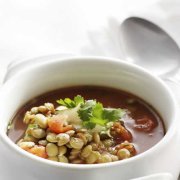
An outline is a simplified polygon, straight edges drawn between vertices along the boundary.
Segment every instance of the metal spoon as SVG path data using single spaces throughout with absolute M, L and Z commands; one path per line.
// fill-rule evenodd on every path
M 164 79 L 172 89 L 180 105 L 180 96 L 179 92 L 180 82 L 180 76 L 178 73 L 180 70 L 180 50 L 178 46 L 174 40 L 162 29 L 153 23 L 144 19 L 136 17 L 132 17 L 125 20 L 121 25 L 120 31 L 121 43 L 122 48 L 124 51 L 125 58 L 126 60 L 141 66 L 145 68 Z M 180 174 L 178 179 L 180 180 Z
M 149 70 L 153 73 L 164 78 L 169 77 L 167 78 L 173 77 L 177 73 L 180 68 L 180 50 L 178 46 L 174 40 L 163 30 L 159 27 L 151 22 L 141 18 L 136 17 L 132 17 L 125 20 L 122 24 L 120 29 L 121 37 L 121 42 L 122 48 L 124 52 L 126 60 L 130 61 L 143 67 Z

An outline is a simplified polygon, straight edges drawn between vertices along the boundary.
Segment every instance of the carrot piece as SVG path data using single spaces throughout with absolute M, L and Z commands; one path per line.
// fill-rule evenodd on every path
M 44 146 L 36 145 L 35 146 L 31 148 L 28 150 L 27 151 L 39 157 L 47 159 L 46 158 L 49 156 L 47 154 Z
M 61 133 L 66 132 L 73 129 L 73 126 L 71 125 L 66 125 L 68 126 L 64 126 L 61 131 L 63 132 Z

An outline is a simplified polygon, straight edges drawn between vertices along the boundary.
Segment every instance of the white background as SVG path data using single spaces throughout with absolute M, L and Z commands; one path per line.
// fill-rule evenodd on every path
M 145 15 L 150 17 L 173 36 L 180 45 L 180 1 L 176 0 L 96 0 L 0 0 L 0 78 L 4 72 L 3 70 L 9 62 L 15 60 L 20 60 L 26 58 L 49 54 L 60 53 L 90 54 L 93 55 L 104 55 L 108 56 L 121 57 L 121 48 L 118 44 L 118 29 L 122 21 L 130 15 Z

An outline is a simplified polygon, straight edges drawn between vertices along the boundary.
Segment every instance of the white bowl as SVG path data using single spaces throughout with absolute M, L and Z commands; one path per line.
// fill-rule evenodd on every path
M 42 62 L 33 66 L 26 67 L 9 79 L 3 86 L 0 92 L 0 105 L 1 109 L 0 118 L 0 138 L 12 163 L 16 161 L 17 174 L 22 171 L 26 171 L 28 176 L 32 176 L 32 178 L 47 180 L 51 179 L 56 180 L 62 179 L 67 180 L 71 179 L 76 180 L 99 180 L 120 179 L 124 180 L 148 175 L 158 173 L 168 173 L 175 179 L 177 179 L 180 168 L 180 158 L 179 154 L 180 144 L 180 136 L 178 133 L 179 126 L 178 117 L 178 110 L 176 102 L 171 92 L 164 82 L 138 66 L 127 63 L 118 59 L 101 58 L 93 57 L 84 57 L 64 58 L 56 56 L 55 58 L 50 57 L 50 61 Z M 35 156 L 21 149 L 10 140 L 6 135 L 7 127 L 9 121 L 17 110 L 30 99 L 45 92 L 64 87 L 71 86 L 73 85 L 100 85 L 118 88 L 132 93 L 142 98 L 154 107 L 160 114 L 164 121 L 166 129 L 166 134 L 160 142 L 145 152 L 129 159 L 112 163 L 88 165 L 66 164 L 46 160 Z

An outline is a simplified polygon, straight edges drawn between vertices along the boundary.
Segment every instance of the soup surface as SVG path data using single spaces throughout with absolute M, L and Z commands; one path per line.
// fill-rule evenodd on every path
M 127 158 L 120 157 L 124 155 L 130 157 L 145 151 L 154 145 L 162 139 L 165 133 L 163 122 L 159 114 L 155 110 L 155 109 L 141 99 L 129 93 L 116 89 L 104 87 L 92 86 L 78 86 L 76 87 L 71 87 L 59 89 L 54 91 L 43 94 L 35 98 L 28 102 L 22 107 L 16 113 L 12 120 L 7 133 L 10 139 L 16 143 L 21 139 L 21 143 L 23 141 L 22 139 L 27 131 L 27 123 L 24 123 L 23 121 L 26 111 L 30 112 L 32 107 L 41 107 L 38 113 L 41 112 L 43 115 L 43 107 L 44 103 L 50 103 L 54 104 L 54 108 L 61 107 L 56 101 L 60 99 L 68 98 L 73 99 L 75 96 L 80 95 L 86 100 L 92 100 L 96 99 L 98 102 L 102 103 L 104 108 L 121 108 L 125 113 L 120 119 L 120 121 L 112 122 L 116 124 L 111 124 L 110 131 L 111 134 L 109 138 L 99 136 L 98 137 L 102 141 L 103 146 L 107 146 L 103 144 L 104 142 L 107 144 L 109 139 L 114 139 L 113 145 L 108 146 L 112 149 L 117 152 L 112 155 L 117 155 L 118 159 L 119 160 Z M 57 147 L 61 149 L 66 149 L 66 160 L 59 160 L 60 162 L 83 163 L 98 163 L 97 161 L 84 160 L 85 157 L 78 159 L 74 161 L 68 158 L 73 153 L 68 150 L 67 152 L 68 144 L 67 147 L 63 145 L 63 148 Z M 90 130 L 93 135 L 94 141 L 86 143 L 87 149 L 92 145 L 91 149 L 93 149 L 93 144 L 98 144 L 96 135 L 98 134 L 95 130 L 93 133 L 91 128 Z M 115 129 L 120 127 L 122 127 L 122 130 L 128 134 L 123 137 L 118 137 L 117 132 L 121 133 Z M 47 140 L 47 136 L 43 140 L 43 136 L 38 139 L 45 143 L 46 147 L 48 142 L 50 147 L 53 143 L 53 142 Z M 116 153 L 122 149 L 128 149 L 131 154 L 127 155 L 127 152 L 119 152 L 119 156 Z M 58 161 L 57 154 L 56 152 L 56 156 L 48 156 L 47 155 L 48 159 Z M 59 132 L 50 132 L 51 128 L 46 129 L 46 133 L 52 133 L 59 134 Z M 59 159 L 64 159 L 64 153 L 61 157 L 58 155 Z M 100 163 L 105 162 L 109 162 L 111 161 L 105 161 L 101 159 Z M 104 151 L 102 149 L 98 151 L 102 154 Z M 73 138 L 79 138 L 76 131 L 76 136 Z M 133 148 L 131 150 L 125 147 L 125 146 Z M 53 113 L 49 116 L 55 116 Z M 81 148 L 85 148 L 85 144 Z M 106 156 L 102 158 L 107 159 Z M 113 136 L 114 131 L 116 134 Z M 45 150 L 47 152 L 47 146 Z M 74 148 L 78 151 L 79 149 Z M 88 129 L 86 125 L 86 130 Z M 116 160 L 116 157 L 113 158 Z M 81 134 L 80 130 L 78 130 Z M 34 153 L 32 154 L 38 155 Z

